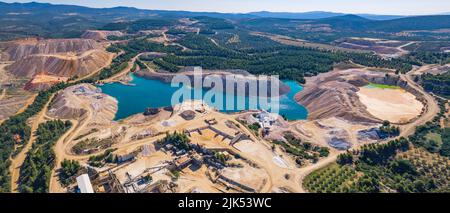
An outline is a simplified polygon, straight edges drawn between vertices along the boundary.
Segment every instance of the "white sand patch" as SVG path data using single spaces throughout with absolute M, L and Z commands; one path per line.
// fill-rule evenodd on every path
M 288 166 L 286 162 L 280 157 L 279 156 L 275 156 L 274 158 L 273 156 L 273 160 L 275 164 L 282 168 L 288 168 Z
M 370 88 L 362 87 L 357 93 L 361 102 L 366 106 L 368 112 L 379 119 L 386 120 L 393 122 L 406 122 L 414 118 L 420 114 L 424 105 L 416 99 L 414 95 L 402 89 L 392 89 L 374 88 Z

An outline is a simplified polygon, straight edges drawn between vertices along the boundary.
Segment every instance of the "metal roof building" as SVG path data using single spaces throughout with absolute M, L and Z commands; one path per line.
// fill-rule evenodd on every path
M 79 188 L 81 193 L 94 193 L 94 191 L 92 187 L 92 185 L 89 178 L 88 174 L 85 174 L 81 175 L 76 178 L 78 187 Z

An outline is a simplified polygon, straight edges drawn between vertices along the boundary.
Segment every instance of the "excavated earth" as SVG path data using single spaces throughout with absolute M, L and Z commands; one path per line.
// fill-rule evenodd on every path
M 112 55 L 105 51 L 105 47 L 100 43 L 91 39 L 47 39 L 47 40 L 31 38 L 0 43 L 0 61 L 15 61 L 11 65 L 7 67 L 8 72 L 20 77 L 32 78 L 40 74 L 59 77 L 72 77 L 76 76 L 80 77 L 85 76 L 107 65 Z
M 90 39 L 52 39 L 42 40 L 34 38 L 29 38 L 27 39 L 15 40 L 15 41 L 0 43 L 0 48 L 3 50 L 0 56 L 0 61 L 16 61 L 23 58 L 33 55 L 60 54 L 71 52 L 76 53 L 82 53 L 94 49 L 101 49 L 102 45 L 95 41 Z
M 119 37 L 124 35 L 122 32 L 118 31 L 113 31 L 95 30 L 88 30 L 82 34 L 81 37 L 86 39 L 103 40 L 108 40 L 106 39 L 110 36 L 119 36 Z
M 356 122 L 361 122 L 378 123 L 382 120 L 368 113 L 366 106 L 361 102 L 357 93 L 360 89 L 358 88 L 371 83 L 393 85 L 399 86 L 416 95 L 417 92 L 413 90 L 403 81 L 399 77 L 395 75 L 361 69 L 350 69 L 346 70 L 335 70 L 312 77 L 308 78 L 303 90 L 295 96 L 296 101 L 305 106 L 308 110 L 308 120 L 323 119 L 337 117 Z M 420 100 L 421 97 L 416 97 Z
M 53 117 L 64 119 L 71 119 L 90 118 L 90 120 L 98 124 L 110 125 L 117 111 L 117 100 L 112 97 L 102 93 L 101 90 L 90 84 L 79 84 L 67 88 L 59 93 L 52 104 L 48 114 Z
M 65 77 L 79 76 L 79 77 L 87 75 L 93 71 L 97 70 L 106 65 L 110 56 L 106 51 L 100 50 L 90 50 L 88 54 L 76 55 L 32 55 L 18 60 L 9 67 L 9 71 L 15 75 L 23 77 L 27 77 L 31 78 L 38 74 L 43 73 L 50 75 Z

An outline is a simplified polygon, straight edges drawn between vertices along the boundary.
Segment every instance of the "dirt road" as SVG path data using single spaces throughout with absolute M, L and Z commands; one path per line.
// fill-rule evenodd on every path
M 396 138 L 407 137 L 414 134 L 416 127 L 422 125 L 431 120 L 439 113 L 440 109 L 436 101 L 433 96 L 424 91 L 422 87 L 413 81 L 413 75 L 415 71 L 408 72 L 410 73 L 400 75 L 401 79 L 407 81 L 409 86 L 410 86 L 417 91 L 422 95 L 425 101 L 425 110 L 419 118 L 405 125 L 400 126 L 401 130 L 400 136 Z M 322 160 L 317 163 L 307 167 L 300 169 L 300 185 L 302 189 L 302 193 L 307 191 L 303 188 L 303 179 L 312 172 L 324 167 L 333 162 L 335 162 L 339 153 L 335 154 L 330 154 L 330 156 Z M 389 141 L 393 140 L 392 138 L 379 143 L 386 143 Z M 359 146 L 352 148 L 354 149 L 358 149 L 361 147 Z M 419 68 L 421 70 L 425 68 Z
M 304 189 L 303 185 L 303 181 L 305 177 L 312 173 L 312 172 L 322 168 L 325 167 L 331 163 L 335 162 L 337 160 L 337 156 L 341 153 L 330 153 L 330 155 L 322 160 L 321 160 L 315 164 L 313 164 L 311 165 L 300 169 L 299 173 L 300 175 L 299 182 L 301 190 L 298 192 L 303 193 L 304 193 L 308 192 Z
M 146 52 L 142 53 L 140 53 L 134 57 L 128 62 L 128 66 L 124 69 L 118 73 L 107 79 L 102 82 L 106 83 L 111 83 L 116 81 L 130 72 L 135 62 L 141 55 L 146 54 Z
M 440 109 L 437 102 L 432 95 L 423 90 L 423 88 L 415 82 L 414 82 L 412 74 L 413 74 L 413 71 L 409 72 L 411 73 L 403 74 L 400 76 L 402 80 L 405 80 L 408 84 L 410 86 L 417 91 L 422 94 L 425 101 L 425 110 L 423 114 L 417 119 L 410 123 L 401 127 L 401 136 L 405 137 L 415 133 L 415 129 L 416 127 L 424 124 L 427 122 L 432 120 L 440 111 Z
M 78 79 L 73 80 L 75 81 L 78 81 L 87 79 L 97 74 L 102 70 L 107 67 L 111 65 L 113 59 L 122 53 L 118 53 L 120 54 L 110 54 L 108 59 L 108 63 L 107 61 L 106 65 L 87 75 Z
M 6 89 L 4 89 L 3 88 L 2 93 L 0 96 L 0 100 L 2 100 L 6 95 Z
M 57 172 L 61 167 L 61 163 L 65 156 L 61 156 L 61 151 L 59 151 L 64 149 L 64 146 L 67 141 L 66 139 L 68 138 L 77 127 L 79 123 L 77 120 L 70 120 L 71 124 L 72 122 L 72 127 L 57 141 L 55 147 L 54 146 L 55 154 L 55 167 L 52 171 L 52 173 L 50 177 L 49 192 L 52 193 L 60 193 L 64 192 L 64 190 L 58 180 Z
M 13 193 L 19 192 L 18 191 L 18 182 L 20 174 L 20 168 L 22 165 L 28 153 L 32 146 L 32 145 L 36 138 L 35 132 L 38 128 L 39 124 L 43 122 L 49 104 L 53 98 L 53 94 L 49 99 L 49 101 L 45 104 L 43 108 L 37 115 L 34 119 L 32 123 L 31 130 L 31 135 L 28 142 L 27 143 L 23 149 L 15 158 L 11 159 L 10 171 L 11 177 L 11 189 Z
M 3 89 L 2 94 L 0 96 L 0 100 L 1 100 L 5 97 L 6 93 L 6 89 Z M 0 126 L 2 124 L 4 120 L 0 119 Z
M 416 43 L 417 42 L 411 41 L 413 42 L 409 42 L 400 46 L 396 47 L 397 50 L 400 51 L 400 55 L 399 53 L 400 57 L 401 55 L 405 55 L 409 53 L 409 51 L 404 49 L 406 47 Z
M 38 94 L 35 94 L 31 96 L 27 101 L 22 108 L 17 111 L 16 115 L 21 113 L 25 111 L 34 101 Z
M 244 157 L 257 162 L 269 175 L 268 181 L 262 189 L 263 192 L 271 192 L 273 186 L 282 183 L 287 185 L 289 181 L 283 179 L 283 174 L 292 174 L 297 184 L 294 188 L 296 192 L 306 192 L 302 185 L 303 179 L 312 172 L 324 167 L 333 162 L 335 162 L 340 152 L 331 152 L 327 158 L 321 159 L 318 163 L 307 166 L 303 168 L 284 168 L 278 167 L 273 164 L 273 159 L 269 158 L 263 158 L 262 160 L 258 157 L 259 162 L 255 160 L 255 157 L 244 153 L 239 153 Z M 98 153 L 87 155 L 78 155 L 72 154 L 70 150 L 73 145 L 73 140 L 89 123 L 93 119 L 92 111 L 89 106 L 82 107 L 88 110 L 87 117 L 80 121 L 72 121 L 74 125 L 57 143 L 55 147 L 56 159 L 56 167 L 52 172 L 52 176 L 50 182 L 50 192 L 62 192 L 62 188 L 57 180 L 56 171 L 60 166 L 60 162 L 64 159 L 83 161 L 94 155 L 98 155 Z M 412 72 L 401 75 L 402 79 L 408 82 L 409 85 L 423 96 L 426 108 L 420 117 L 408 124 L 401 126 L 401 136 L 406 137 L 414 133 L 416 126 L 422 125 L 431 120 L 440 110 L 435 99 L 412 80 Z M 161 139 L 165 135 L 160 135 L 153 137 L 129 143 L 114 144 L 111 148 L 117 148 L 119 151 L 125 149 L 133 149 L 143 145 L 151 143 L 156 140 Z M 129 62 L 128 67 L 108 80 L 113 81 L 129 72 L 135 61 L 142 53 L 135 57 Z M 266 141 L 256 138 L 249 130 L 244 128 L 243 131 L 252 136 L 253 140 L 260 142 L 268 149 Z M 360 146 L 355 147 L 357 150 Z

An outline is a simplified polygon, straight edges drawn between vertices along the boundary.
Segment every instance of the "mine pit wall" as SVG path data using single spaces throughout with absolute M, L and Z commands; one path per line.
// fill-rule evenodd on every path
M 141 71 L 138 71 L 134 73 L 139 77 L 152 80 L 158 80 L 170 84 L 174 76 L 178 74 L 183 74 L 183 72 L 175 73 L 169 73 L 159 72 L 160 73 L 151 72 L 153 73 Z M 283 83 L 284 82 L 279 81 L 279 95 L 283 95 L 289 93 L 290 91 L 290 87 Z M 225 70 L 231 75 L 238 75 L 240 74 L 244 76 L 248 75 L 248 73 L 244 73 L 235 71 L 231 71 Z M 218 75 L 222 78 L 224 87 L 225 87 L 225 80 L 226 74 L 222 73 L 221 73 L 216 74 Z M 209 72 L 205 74 L 205 70 L 201 78 L 204 78 L 209 75 L 214 75 L 214 71 Z M 190 73 L 186 73 L 186 75 L 190 78 L 191 82 L 193 82 L 194 76 Z M 267 85 L 268 93 L 269 97 L 271 93 L 270 88 L 270 82 L 269 80 L 269 85 Z M 248 86 L 246 83 L 246 90 L 245 88 L 246 94 L 244 95 L 248 96 Z M 237 90 L 238 90 L 236 83 L 235 85 L 235 94 L 237 94 Z M 223 91 L 226 89 L 224 88 L 221 90 Z M 210 89 L 208 88 L 204 87 L 206 88 L 204 89 Z M 259 87 L 258 89 L 258 94 L 259 92 Z
M 401 79 L 400 76 L 394 75 L 387 75 L 384 77 L 372 77 L 368 79 L 367 79 L 370 83 L 379 84 L 383 84 L 393 86 L 398 86 L 405 90 L 406 91 L 414 95 L 418 101 L 420 101 L 423 105 L 424 106 L 422 110 L 420 115 L 412 119 L 405 123 L 392 123 L 395 124 L 405 124 L 410 123 L 414 121 L 419 117 L 427 110 L 428 106 L 428 105 L 422 93 L 418 91 L 414 88 L 410 86 L 407 82 Z M 355 85 L 357 85 L 358 82 L 357 81 Z
M 423 114 L 426 111 L 427 105 L 426 101 L 422 93 L 410 85 L 398 75 L 383 74 L 378 72 L 354 72 L 350 73 L 345 70 L 337 70 L 314 77 L 308 78 L 303 90 L 295 95 L 296 101 L 304 106 L 308 109 L 308 120 L 322 119 L 332 117 L 339 117 L 351 121 L 369 123 L 380 123 L 383 121 L 371 115 L 365 108 L 356 95 L 360 87 L 366 86 L 370 83 L 398 86 L 415 96 L 417 100 L 424 104 Z M 415 121 L 419 116 L 407 122 L 408 123 Z

